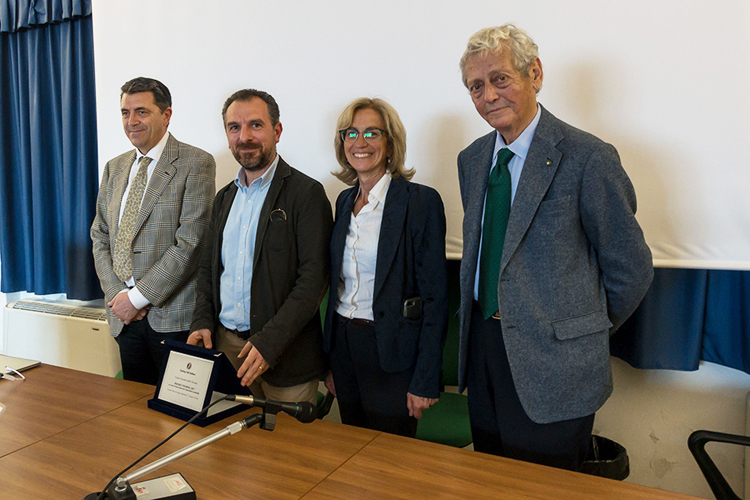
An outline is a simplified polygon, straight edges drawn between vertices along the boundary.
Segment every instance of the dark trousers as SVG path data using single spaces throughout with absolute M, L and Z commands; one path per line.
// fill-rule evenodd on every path
M 153 385 L 157 384 L 166 351 L 166 347 L 161 342 L 167 339 L 185 342 L 189 334 L 188 331 L 161 333 L 154 331 L 149 324 L 147 317 L 139 321 L 135 321 L 124 326 L 121 332 L 116 338 L 119 348 L 124 379 Z
M 374 327 L 355 324 L 336 314 L 334 324 L 333 340 L 330 359 L 342 423 L 410 437 L 416 436 L 417 419 L 409 416 L 407 405 L 407 394 L 414 372 L 414 367 L 400 372 L 390 373 L 383 371 L 380 366 Z
M 579 470 L 588 449 L 595 414 L 575 419 L 545 424 L 536 423 L 529 418 L 521 405 L 512 377 L 505 348 L 500 321 L 491 318 L 484 321 L 479 307 L 475 301 L 471 322 L 468 371 L 467 376 L 469 414 L 475 450 L 501 456 L 575 471 Z

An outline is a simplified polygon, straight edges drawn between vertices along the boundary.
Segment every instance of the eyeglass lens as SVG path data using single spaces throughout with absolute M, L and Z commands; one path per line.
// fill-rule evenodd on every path
M 377 129 L 366 129 L 362 134 L 363 138 L 368 142 L 372 142 L 376 141 L 380 139 L 382 135 L 381 131 Z M 350 128 L 343 131 L 342 135 L 345 142 L 355 142 L 359 136 L 360 132 L 356 129 Z

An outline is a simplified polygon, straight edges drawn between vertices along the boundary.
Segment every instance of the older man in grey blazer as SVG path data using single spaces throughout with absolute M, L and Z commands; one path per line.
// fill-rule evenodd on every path
M 172 113 L 170 92 L 160 81 L 140 77 L 127 82 L 121 89 L 121 111 L 124 131 L 135 148 L 111 160 L 105 165 L 98 197 L 96 215 L 91 230 L 96 270 L 107 302 L 110 331 L 119 344 L 124 378 L 156 385 L 165 349 L 161 341 L 167 339 L 186 341 L 195 303 L 198 260 L 204 233 L 209 221 L 215 190 L 215 162 L 210 154 L 176 140 L 167 130 Z
M 470 418 L 476 450 L 577 471 L 587 452 L 595 413 L 612 393 L 608 338 L 639 305 L 653 277 L 652 258 L 636 218 L 636 195 L 614 147 L 555 118 L 535 100 L 544 78 L 536 44 L 521 30 L 508 25 L 481 30 L 471 37 L 460 64 L 464 83 L 479 114 L 496 130 L 475 141 L 458 155 L 458 169 L 464 213 L 461 276 L 459 383 L 461 390 L 468 386 Z

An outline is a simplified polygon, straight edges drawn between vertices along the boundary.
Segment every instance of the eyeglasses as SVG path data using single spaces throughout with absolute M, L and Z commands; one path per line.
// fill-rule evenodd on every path
M 377 128 L 369 128 L 362 132 L 361 131 L 362 136 L 366 142 L 371 143 L 378 142 L 386 132 L 385 130 Z M 361 132 L 354 128 L 349 128 L 344 130 L 339 131 L 342 141 L 349 143 L 355 142 L 358 138 Z

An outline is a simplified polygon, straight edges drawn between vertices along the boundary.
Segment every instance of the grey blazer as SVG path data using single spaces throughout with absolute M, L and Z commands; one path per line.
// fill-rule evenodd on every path
M 215 162 L 211 155 L 195 147 L 179 142 L 170 134 L 145 191 L 133 244 L 132 269 L 137 289 L 153 304 L 147 316 L 150 326 L 157 332 L 175 332 L 189 329 L 195 302 L 198 260 L 204 233 L 209 223 L 215 190 Z M 116 276 L 113 269 L 111 250 L 118 228 L 120 208 L 131 166 L 135 158 L 135 149 L 109 161 L 105 166 L 97 201 L 96 215 L 91 228 L 95 266 L 107 303 L 125 286 Z M 118 336 L 124 324 L 107 309 L 111 335 Z
M 642 300 L 653 277 L 652 258 L 641 229 L 634 216 L 636 209 L 635 192 L 614 147 L 559 120 L 541 106 L 542 114 L 525 162 L 511 210 L 501 262 L 498 298 L 504 340 L 516 390 L 527 415 L 538 424 L 577 418 L 594 413 L 612 393 L 612 382 L 609 355 L 609 335 L 624 322 Z M 460 318 L 459 383 L 461 390 L 465 387 L 469 336 L 476 266 L 478 257 L 483 206 L 496 135 L 495 131 L 477 140 L 458 155 L 458 170 L 464 214 L 463 229 L 463 257 L 460 274 L 461 295 Z

